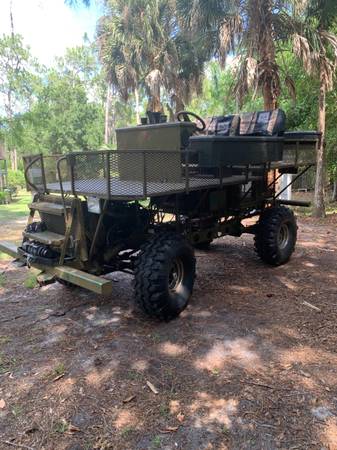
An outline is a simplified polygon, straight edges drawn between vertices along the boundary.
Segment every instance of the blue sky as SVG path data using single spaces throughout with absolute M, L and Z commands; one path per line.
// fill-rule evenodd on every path
M 14 21 L 14 32 L 21 34 L 24 38 L 25 44 L 30 46 L 33 55 L 38 58 L 41 63 L 48 65 L 52 64 L 54 57 L 62 55 L 67 47 L 79 45 L 82 43 L 84 34 L 87 33 L 90 39 L 94 37 L 96 23 L 98 18 L 101 14 L 101 10 L 94 0 L 90 8 L 86 8 L 81 5 L 75 8 L 71 8 L 65 5 L 63 0 L 12 0 Z M 10 32 L 10 0 L 0 0 L 0 35 Z

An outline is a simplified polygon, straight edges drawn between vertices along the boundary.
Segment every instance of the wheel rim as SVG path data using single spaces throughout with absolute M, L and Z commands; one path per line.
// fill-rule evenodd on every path
M 178 258 L 173 261 L 169 275 L 169 289 L 171 293 L 173 293 L 177 292 L 183 281 L 184 275 L 184 266 L 182 261 Z
M 284 249 L 288 244 L 290 237 L 289 227 L 288 224 L 282 224 L 279 230 L 278 237 L 278 246 L 280 249 Z

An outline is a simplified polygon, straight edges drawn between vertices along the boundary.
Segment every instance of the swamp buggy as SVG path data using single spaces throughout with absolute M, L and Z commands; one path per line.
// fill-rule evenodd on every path
M 275 110 L 212 118 L 207 125 L 200 117 L 188 112 L 178 113 L 176 122 L 136 126 L 117 130 L 117 150 L 107 151 L 77 152 L 58 156 L 33 155 L 24 158 L 26 183 L 34 194 L 27 225 L 23 233 L 23 240 L 19 247 L 7 242 L 0 242 L 0 250 L 11 255 L 22 264 L 42 270 L 38 280 L 42 283 L 58 281 L 68 286 L 77 285 L 103 295 L 112 294 L 112 281 L 103 276 L 116 270 L 133 274 L 136 304 L 148 315 L 163 320 L 170 320 L 179 315 L 187 305 L 192 293 L 195 276 L 194 247 L 206 250 L 214 239 L 227 235 L 240 236 L 245 232 L 255 235 L 255 250 L 264 262 L 276 266 L 286 263 L 294 251 L 297 233 L 296 219 L 289 205 L 309 206 L 305 203 L 281 199 L 282 190 L 278 190 L 278 181 L 283 174 L 293 174 L 292 183 L 315 164 L 316 147 L 321 137 L 317 132 L 285 132 L 285 116 L 281 110 Z M 254 225 L 248 225 L 244 220 L 253 217 L 258 219 Z

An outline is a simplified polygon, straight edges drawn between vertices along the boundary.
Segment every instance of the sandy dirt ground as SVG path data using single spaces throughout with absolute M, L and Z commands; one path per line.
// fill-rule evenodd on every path
M 113 297 L 104 298 L 78 288 L 71 290 L 57 283 L 41 288 L 30 289 L 27 269 L 14 267 L 9 261 L 0 260 L 0 449 L 91 450 L 131 450 L 172 449 L 187 450 L 337 449 L 337 233 L 337 216 L 331 216 L 322 222 L 307 218 L 299 220 L 299 242 L 293 258 L 287 265 L 277 268 L 266 267 L 254 254 L 252 236 L 222 239 L 213 244 L 210 252 L 197 252 L 198 275 L 193 296 L 189 306 L 179 319 L 169 323 L 153 322 L 142 316 L 133 306 L 131 277 L 115 273 Z M 0 228 L 0 238 L 15 238 L 23 224 L 17 223 Z

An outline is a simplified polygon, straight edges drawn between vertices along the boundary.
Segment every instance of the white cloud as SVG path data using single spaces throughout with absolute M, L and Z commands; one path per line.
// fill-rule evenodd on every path
M 61 56 L 67 47 L 79 45 L 83 42 L 83 37 L 86 32 L 92 38 L 95 31 L 95 27 L 99 12 L 95 6 L 88 9 L 81 6 L 74 9 L 71 9 L 64 4 L 64 0 L 12 0 L 13 5 L 14 31 L 20 34 L 24 37 L 25 44 L 31 47 L 32 54 L 38 58 L 40 62 L 50 66 L 55 56 Z M 0 34 L 6 33 L 10 33 L 10 0 L 0 0 Z

